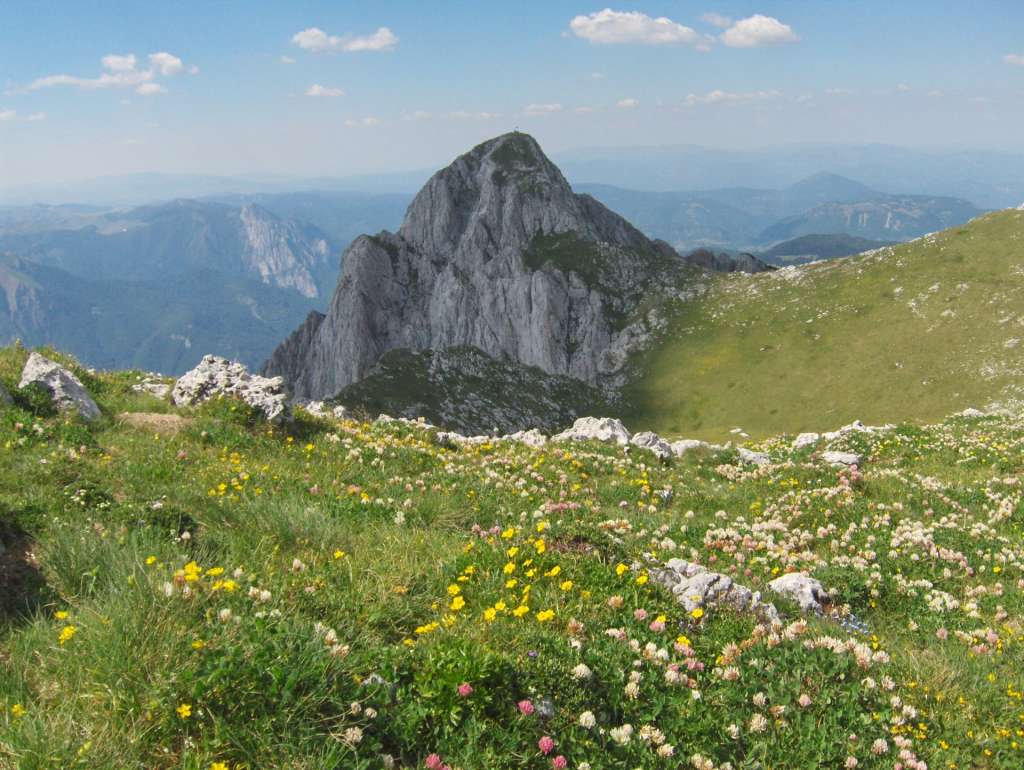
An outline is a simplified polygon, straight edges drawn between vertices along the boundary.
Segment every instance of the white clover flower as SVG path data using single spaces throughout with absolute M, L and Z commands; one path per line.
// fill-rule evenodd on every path
M 573 677 L 578 680 L 589 680 L 592 676 L 592 671 L 585 663 L 580 663 L 572 670 Z
M 581 713 L 578 718 L 578 724 L 585 729 L 592 729 L 596 724 L 596 720 L 595 715 L 590 711 L 588 710 Z

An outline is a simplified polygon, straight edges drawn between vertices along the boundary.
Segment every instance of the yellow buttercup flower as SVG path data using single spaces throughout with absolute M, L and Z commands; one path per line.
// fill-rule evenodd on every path
M 695 620 L 699 620 L 704 616 L 704 611 L 701 607 L 696 607 L 690 612 L 690 616 Z
M 182 703 L 176 708 L 176 712 L 181 719 L 186 719 L 190 717 L 192 713 L 192 708 L 190 704 Z
M 536 619 L 540 622 L 545 622 L 550 620 L 555 617 L 555 612 L 550 609 L 546 610 L 540 611 L 536 614 Z
M 62 646 L 67 642 L 71 640 L 77 632 L 77 628 L 73 625 L 68 625 L 63 628 L 60 633 L 58 639 L 58 643 Z

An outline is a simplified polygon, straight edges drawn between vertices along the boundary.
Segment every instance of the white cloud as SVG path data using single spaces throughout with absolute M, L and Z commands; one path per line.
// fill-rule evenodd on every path
M 1010 65 L 1024 67 L 1024 54 L 1009 53 L 1002 58 L 1004 62 Z
M 166 52 L 151 53 L 148 58 L 152 69 L 166 76 L 172 76 L 180 73 L 183 69 L 183 61 L 178 57 Z
M 703 96 L 691 93 L 684 100 L 683 105 L 691 108 L 701 104 L 735 104 L 754 101 L 772 100 L 783 96 L 782 92 L 774 89 L 742 93 L 730 92 L 716 89 Z
M 339 97 L 344 96 L 344 91 L 339 88 L 328 87 L 318 84 L 313 84 L 306 90 L 305 95 L 311 97 Z
M 536 103 L 527 105 L 524 109 L 525 115 L 535 116 L 555 113 L 560 112 L 563 108 L 561 104 L 557 103 L 551 103 L 539 104 Z
M 600 72 L 593 72 L 590 76 L 592 80 L 603 80 L 606 76 Z
M 476 112 L 459 110 L 447 113 L 443 116 L 450 119 L 473 120 L 491 120 L 500 117 L 498 113 L 483 111 Z
M 832 88 L 826 88 L 824 92 L 828 95 L 837 96 L 850 95 L 853 93 L 851 89 L 839 87 L 834 87 Z
M 732 23 L 732 19 L 726 16 L 713 12 L 707 12 L 701 16 L 701 20 L 710 25 L 721 28 L 728 28 Z
M 903 83 L 899 83 L 896 87 L 896 91 L 901 92 L 908 92 L 912 90 L 912 88 L 909 84 Z
M 280 63 L 288 65 L 295 64 L 297 59 L 284 55 L 280 56 Z
M 142 95 L 150 95 L 167 92 L 164 87 L 154 82 L 158 75 L 169 77 L 181 73 L 184 68 L 182 60 L 178 57 L 166 52 L 159 52 L 148 55 L 149 68 L 145 70 L 138 69 L 138 60 L 134 54 L 109 54 L 101 58 L 101 63 L 105 71 L 94 78 L 80 77 L 67 74 L 58 74 L 37 78 L 21 91 L 31 91 L 60 86 L 70 86 L 85 90 L 93 90 L 111 88 L 132 88 Z M 198 73 L 198 67 L 192 67 L 190 71 L 194 74 Z
M 940 89 L 932 89 L 926 94 L 930 97 L 935 98 L 940 98 L 944 96 L 944 92 Z
M 400 40 L 388 27 L 381 27 L 374 33 L 364 36 L 343 36 L 329 35 L 324 31 L 316 27 L 310 27 L 293 35 L 292 42 L 300 48 L 313 52 L 335 51 L 348 52 L 371 51 L 385 51 L 392 50 Z
M 344 121 L 344 125 L 348 127 L 372 127 L 380 124 L 381 121 L 377 118 L 372 116 L 368 116 L 361 119 L 348 119 Z
M 756 14 L 747 18 L 737 21 L 721 35 L 721 39 L 725 45 L 732 47 L 749 48 L 797 42 L 801 39 L 789 26 L 772 17 Z
M 639 100 L 632 98 L 624 98 L 616 103 L 617 108 L 626 110 L 636 108 L 639 104 Z
M 665 17 L 653 18 L 637 11 L 621 12 L 608 8 L 585 16 L 576 16 L 570 22 L 570 30 L 576 36 L 598 44 L 643 44 L 648 45 L 679 44 L 698 45 L 702 39 L 696 31 Z
M 45 113 L 39 112 L 30 114 L 23 117 L 19 116 L 16 110 L 0 110 L 0 122 L 10 122 L 14 121 L 33 122 L 37 122 L 45 119 Z
M 135 55 L 131 54 L 125 55 L 109 54 L 101 58 L 102 67 L 112 72 L 122 72 L 135 70 L 137 61 Z
M 148 82 L 139 85 L 135 90 L 139 95 L 148 96 L 156 95 L 166 92 L 166 88 L 158 83 Z

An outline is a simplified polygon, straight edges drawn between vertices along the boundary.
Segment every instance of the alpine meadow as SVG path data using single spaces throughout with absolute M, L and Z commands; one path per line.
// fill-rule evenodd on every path
M 604 8 L 563 0 L 546 4 L 182 2 L 161 8 L 133 3 L 12 0 L 0 7 L 0 697 L 0 769 L 26 770 L 1018 770 L 1024 766 L 1024 171 L 1023 7 L 1007 0 L 960 4 L 746 0 L 656 2 Z

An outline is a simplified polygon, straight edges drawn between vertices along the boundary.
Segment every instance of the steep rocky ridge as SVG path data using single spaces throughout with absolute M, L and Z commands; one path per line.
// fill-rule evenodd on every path
M 342 257 L 342 273 L 325 318 L 312 317 L 276 351 L 264 368 L 264 374 L 282 375 L 299 398 L 324 398 L 363 378 L 386 352 L 397 349 L 423 350 L 469 345 L 493 358 L 535 367 L 549 374 L 570 376 L 595 387 L 619 384 L 629 355 L 647 338 L 648 315 L 638 311 L 654 291 L 683 296 L 681 276 L 694 271 L 668 244 L 652 240 L 588 195 L 577 195 L 531 136 L 514 131 L 481 144 L 433 176 L 412 202 L 399 232 L 358 237 Z

